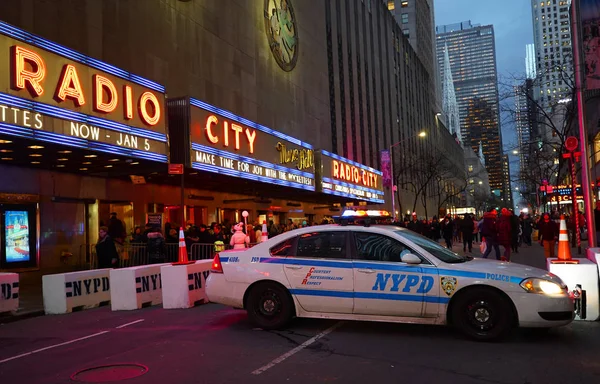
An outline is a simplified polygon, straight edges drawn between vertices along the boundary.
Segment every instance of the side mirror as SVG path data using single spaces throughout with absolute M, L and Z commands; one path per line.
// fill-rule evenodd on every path
M 403 263 L 416 265 L 417 264 L 421 264 L 421 259 L 417 256 L 413 254 L 406 254 L 401 257 L 401 260 Z

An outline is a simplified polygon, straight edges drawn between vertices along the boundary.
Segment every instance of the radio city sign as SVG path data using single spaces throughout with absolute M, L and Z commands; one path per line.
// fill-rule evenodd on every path
M 0 133 L 13 134 L 28 138 L 57 142 L 63 144 L 167 162 L 167 147 L 164 87 L 135 75 L 23 31 L 0 21 L 0 121 L 3 125 Z
M 366 201 L 376 203 L 385 203 L 383 185 L 382 172 L 334 154 L 322 149 L 317 155 L 318 160 L 317 165 L 317 169 L 321 176 L 321 181 L 318 189 L 324 193 L 345 197 L 350 199 Z
M 264 182 L 315 191 L 315 175 L 314 152 L 312 146 L 299 140 L 248 120 L 195 99 L 189 99 L 191 124 L 190 129 L 191 159 L 193 168 Z

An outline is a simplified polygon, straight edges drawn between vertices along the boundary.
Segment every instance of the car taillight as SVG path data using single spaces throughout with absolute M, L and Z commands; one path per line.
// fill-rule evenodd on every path
M 219 256 L 219 254 L 216 254 L 213 260 L 211 271 L 211 273 L 223 273 L 222 265 Z

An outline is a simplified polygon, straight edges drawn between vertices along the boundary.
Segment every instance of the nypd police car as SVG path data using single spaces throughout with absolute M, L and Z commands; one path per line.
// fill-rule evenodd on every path
M 294 317 L 450 325 L 478 340 L 489 340 L 502 337 L 515 326 L 541 328 L 564 326 L 574 319 L 573 302 L 564 283 L 556 276 L 544 270 L 516 264 L 459 255 L 412 231 L 394 226 L 358 226 L 333 224 L 297 229 L 277 236 L 246 250 L 224 251 L 215 256 L 206 289 L 210 301 L 246 310 L 251 321 L 263 329 L 275 329 L 283 327 Z

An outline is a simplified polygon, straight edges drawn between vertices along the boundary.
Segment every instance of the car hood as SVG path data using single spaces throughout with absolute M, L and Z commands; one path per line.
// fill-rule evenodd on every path
M 446 264 L 447 268 L 452 270 L 485 274 L 485 279 L 498 280 L 507 280 L 513 283 L 520 283 L 523 279 L 531 277 L 542 278 L 554 281 L 560 284 L 564 283 L 555 275 L 550 273 L 546 270 L 516 263 L 502 262 L 494 260 L 476 258 L 468 262 L 455 264 Z

